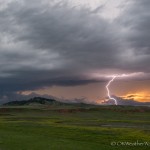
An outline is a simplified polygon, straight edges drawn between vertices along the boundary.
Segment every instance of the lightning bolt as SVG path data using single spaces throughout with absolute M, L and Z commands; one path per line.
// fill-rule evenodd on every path
M 117 78 L 122 77 L 126 77 L 130 75 L 124 74 L 121 75 L 113 75 L 111 80 L 110 80 L 106 86 L 108 98 L 111 100 L 113 100 L 115 103 L 115 105 L 118 105 L 117 100 L 115 98 L 111 97 L 110 91 L 109 88 L 110 84 Z
M 115 103 L 115 105 L 118 105 L 117 100 L 115 98 L 111 97 L 109 87 L 111 83 L 115 80 L 116 77 L 117 79 L 117 76 L 113 76 L 111 80 L 110 80 L 106 86 L 108 98 L 111 100 L 113 100 Z

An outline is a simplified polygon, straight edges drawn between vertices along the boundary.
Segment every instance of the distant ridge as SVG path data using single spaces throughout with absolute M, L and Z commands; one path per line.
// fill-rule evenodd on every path
M 45 104 L 58 105 L 65 104 L 62 102 L 60 102 L 53 99 L 49 99 L 40 97 L 35 97 L 33 98 L 32 98 L 28 100 L 16 101 L 12 101 L 4 104 L 2 105 L 13 106 L 18 106 L 16 105 L 20 106 L 25 105 L 30 105 L 35 103 L 38 104 L 47 105 Z

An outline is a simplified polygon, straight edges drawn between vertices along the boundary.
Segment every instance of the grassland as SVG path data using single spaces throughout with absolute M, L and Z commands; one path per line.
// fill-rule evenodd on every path
M 150 149 L 150 145 L 129 145 L 121 145 L 121 142 L 149 142 L 150 144 L 150 108 L 146 107 L 117 106 L 110 106 L 88 107 L 75 107 L 71 106 L 63 107 L 46 106 L 28 107 L 23 107 L 0 107 L 0 150 L 126 150 L 135 150 L 146 150 Z M 111 145 L 111 142 L 118 142 L 118 146 Z

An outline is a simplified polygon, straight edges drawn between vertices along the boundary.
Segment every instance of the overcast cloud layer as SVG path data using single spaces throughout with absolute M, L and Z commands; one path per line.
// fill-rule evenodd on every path
M 110 20 L 102 15 L 100 14 L 104 11 L 104 7 L 99 6 L 94 10 L 87 8 L 82 5 L 79 9 L 64 0 L 54 1 L 49 2 L 45 0 L 41 1 L 37 0 L 0 0 L 0 78 L 1 96 L 5 95 L 5 94 L 18 91 L 38 89 L 45 86 L 62 85 L 62 86 L 86 84 L 98 80 L 91 76 L 92 73 L 97 72 L 100 74 L 107 73 L 120 73 L 118 72 L 131 73 L 142 72 L 147 76 L 150 72 L 150 18 L 150 0 L 133 0 L 128 2 L 128 4 L 124 3 L 118 7 L 123 9 L 115 20 Z

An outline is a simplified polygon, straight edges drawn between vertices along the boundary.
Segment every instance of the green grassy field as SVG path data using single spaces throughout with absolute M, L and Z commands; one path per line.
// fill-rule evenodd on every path
M 126 150 L 134 150 L 132 149 L 141 150 L 146 150 L 150 149 L 150 136 L 150 108 L 146 107 L 117 106 L 85 107 L 87 108 L 69 107 L 50 107 L 46 106 L 32 107 L 23 107 L 6 107 L 0 108 L 0 150 Z M 125 144 L 137 143 L 138 141 L 139 145 L 124 145 L 120 142 L 130 142 Z M 118 145 L 112 146 L 111 143 L 116 141 Z M 142 142 L 149 142 L 149 143 L 144 143 L 142 146 Z

